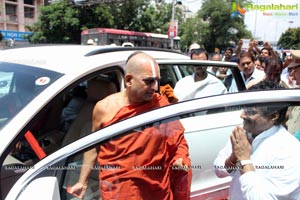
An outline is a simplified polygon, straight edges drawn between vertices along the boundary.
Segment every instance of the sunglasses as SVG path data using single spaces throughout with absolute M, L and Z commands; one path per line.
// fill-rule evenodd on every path
M 142 81 L 147 85 L 151 85 L 155 84 L 156 81 L 159 85 L 160 82 L 160 79 L 158 78 L 153 77 L 149 77 L 147 78 L 143 78 Z

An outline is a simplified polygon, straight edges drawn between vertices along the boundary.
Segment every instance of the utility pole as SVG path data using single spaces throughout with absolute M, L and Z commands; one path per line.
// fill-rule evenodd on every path
M 171 42 L 170 45 L 171 49 L 175 48 L 174 47 L 174 37 L 175 29 L 174 31 L 175 17 L 175 10 L 176 0 L 172 0 L 172 9 L 171 22 L 170 26 L 172 26 L 173 30 L 173 34 L 170 35 Z
M 172 10 L 171 21 L 169 26 L 168 35 L 170 39 L 170 46 L 172 50 L 174 47 L 174 37 L 176 37 L 178 28 L 178 22 L 179 21 L 175 20 L 175 15 L 176 9 L 175 7 L 178 3 L 178 5 L 182 5 L 182 2 L 177 0 L 172 0 Z

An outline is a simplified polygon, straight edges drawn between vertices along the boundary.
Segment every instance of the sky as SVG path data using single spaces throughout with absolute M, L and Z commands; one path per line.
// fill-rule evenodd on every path
M 253 36 L 258 40 L 268 41 L 270 42 L 279 40 L 281 34 L 286 31 L 289 27 L 293 28 L 300 27 L 300 0 L 252 0 L 254 6 L 259 7 L 257 6 L 272 5 L 270 4 L 288 6 L 286 5 L 294 6 L 292 11 L 292 9 L 284 10 L 267 10 L 263 11 L 246 9 L 246 12 L 244 17 L 244 21 L 247 29 L 251 31 Z M 202 0 L 181 0 L 182 4 L 188 7 L 191 12 L 197 12 L 201 8 Z M 166 0 L 166 2 L 172 2 L 172 0 Z M 282 16 L 277 16 L 280 14 Z

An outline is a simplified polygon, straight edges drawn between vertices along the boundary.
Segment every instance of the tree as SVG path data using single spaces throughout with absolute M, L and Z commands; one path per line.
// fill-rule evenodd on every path
M 66 1 L 55 1 L 49 6 L 45 6 L 40 8 L 40 15 L 37 23 L 29 28 L 34 34 L 29 38 L 32 43 L 74 43 L 78 42 L 78 34 L 80 38 L 80 22 L 78 18 L 78 11 L 68 6 Z
M 278 42 L 278 46 L 285 49 L 299 49 L 300 47 L 300 28 L 289 28 L 288 30 L 281 34 L 281 35 Z
M 134 26 L 133 24 L 133 29 L 139 31 L 151 32 L 156 33 L 167 34 L 170 21 L 171 21 L 172 9 L 172 4 L 170 3 L 166 3 L 162 0 L 161 2 L 155 5 L 147 4 L 139 15 L 139 16 L 136 20 Z M 182 13 L 180 9 L 176 7 L 175 12 L 175 19 L 177 19 L 179 24 L 179 28 L 181 27 L 182 19 Z
M 242 17 L 237 17 L 231 18 L 232 8 L 232 3 L 224 0 L 204 0 L 201 8 L 198 12 L 196 18 L 200 21 L 206 25 L 200 25 L 206 29 L 201 29 L 198 33 L 201 37 L 201 41 L 208 52 L 213 52 L 215 48 L 223 49 L 237 42 L 241 38 L 252 38 L 251 32 L 247 30 Z M 244 0 L 240 0 L 241 8 L 246 1 Z M 237 30 L 237 33 L 233 33 L 228 30 Z
M 125 29 L 137 28 L 135 24 L 143 9 L 150 1 L 136 0 L 128 0 L 121 4 L 107 4 L 103 3 L 90 5 L 74 6 L 68 4 L 66 0 L 61 1 L 56 1 L 47 6 L 41 7 L 38 22 L 28 28 L 33 33 L 29 40 L 33 43 L 80 43 L 80 34 L 82 30 L 90 28 L 101 27 Z M 147 23 L 151 24 L 152 20 Z
M 203 42 L 203 40 L 201 40 L 201 36 L 204 35 L 206 35 L 208 30 L 208 24 L 203 22 L 203 21 L 196 17 L 191 17 L 185 20 L 187 21 L 185 22 L 180 26 L 181 34 L 181 42 L 183 51 L 186 51 L 192 43 L 196 42 L 202 46 L 204 45 Z
M 129 0 L 122 3 L 124 4 L 118 5 L 114 4 L 114 6 L 109 7 L 111 8 L 110 12 L 115 14 L 114 15 L 114 27 L 112 28 L 131 30 L 137 30 L 132 28 L 136 27 L 134 25 L 141 14 L 144 10 L 144 9 L 149 3 L 149 1 L 137 0 Z
M 72 8 L 78 10 L 78 18 L 80 21 L 80 31 L 91 28 L 100 27 L 113 27 L 114 23 L 114 18 L 113 13 L 109 10 L 109 5 L 105 4 L 96 4 L 98 5 L 86 6 L 82 6 Z M 79 32 L 79 36 L 80 38 L 80 34 Z
M 33 26 L 28 27 L 33 33 L 30 38 L 31 43 L 80 43 L 80 35 L 81 31 L 90 28 L 101 27 L 121 29 L 125 29 L 135 31 L 151 32 L 167 34 L 168 24 L 171 18 L 171 4 L 168 4 L 162 1 L 155 7 L 151 5 L 149 0 L 146 1 L 142 0 L 128 0 L 120 4 L 114 3 L 107 4 L 103 3 L 90 5 L 72 6 L 68 4 L 65 0 L 55 2 L 47 6 L 41 7 L 39 19 Z M 176 12 L 178 19 L 182 19 L 180 12 Z

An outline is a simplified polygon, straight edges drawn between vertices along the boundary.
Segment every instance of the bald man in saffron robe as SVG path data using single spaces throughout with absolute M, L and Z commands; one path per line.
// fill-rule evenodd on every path
M 117 199 L 136 200 L 142 199 L 177 200 L 189 199 L 192 173 L 190 166 L 190 162 L 188 149 L 188 145 L 184 137 L 184 129 L 179 121 L 169 121 L 171 122 L 161 123 L 154 126 L 142 129 L 136 130 L 132 133 L 114 139 L 100 146 L 99 149 L 95 148 L 84 153 L 83 164 L 78 182 L 68 191 L 82 199 L 86 190 L 89 176 L 92 168 L 97 161 L 101 167 L 99 173 L 100 186 L 101 196 L 103 200 Z M 95 107 L 93 113 L 93 120 L 92 131 L 98 130 L 104 127 L 119 121 L 153 109 L 170 104 L 167 99 L 157 93 L 160 76 L 159 66 L 152 57 L 142 52 L 136 52 L 128 58 L 126 65 L 126 72 L 125 79 L 126 89 L 121 92 L 113 94 L 98 102 Z

